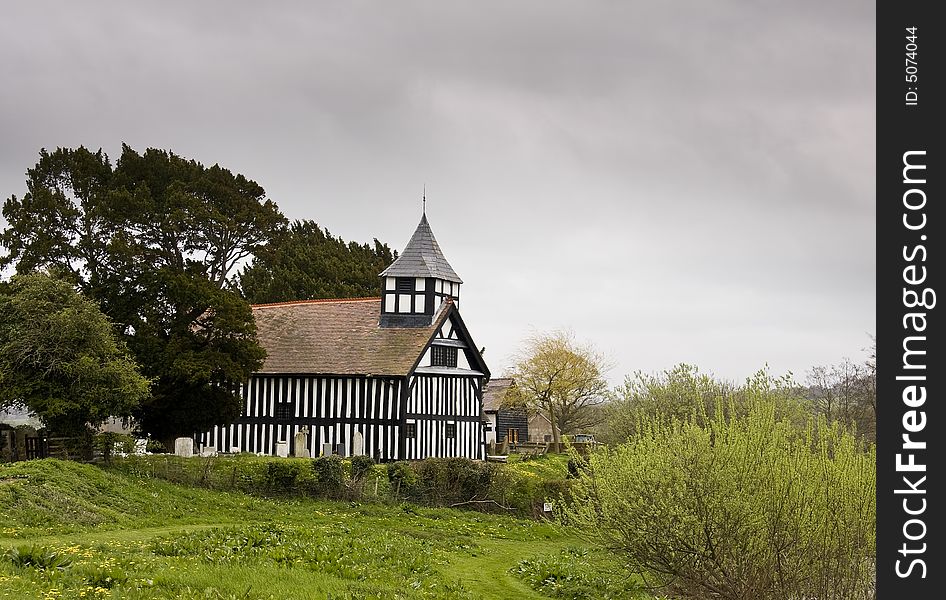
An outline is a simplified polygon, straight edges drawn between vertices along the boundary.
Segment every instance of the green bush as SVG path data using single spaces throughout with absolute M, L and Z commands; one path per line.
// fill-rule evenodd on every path
M 417 477 L 409 462 L 395 462 L 387 464 L 387 471 L 388 477 L 391 487 L 395 494 L 400 495 L 412 495 L 411 492 L 417 481 Z
M 406 495 L 411 499 L 428 505 L 439 506 L 449 505 L 474 499 L 488 499 L 494 474 L 494 465 L 464 458 L 430 458 L 425 460 L 411 463 L 409 468 L 413 471 L 414 479 L 406 489 L 402 489 L 402 495 Z
M 115 454 L 133 454 L 135 450 L 135 438 L 130 435 L 111 432 L 104 432 L 93 436 L 93 449 L 100 454 L 105 461 L 109 462 Z
M 374 461 L 370 456 L 358 455 L 351 458 L 351 476 L 353 480 L 360 481 L 365 478 L 366 475 L 371 472 L 374 466 Z
M 345 496 L 347 490 L 346 485 L 345 465 L 343 459 L 337 455 L 321 456 L 312 461 L 312 469 L 314 473 L 313 492 L 317 495 L 329 498 L 341 498 Z
M 720 407 L 700 422 L 654 418 L 643 420 L 636 436 L 616 449 L 591 455 L 588 470 L 575 480 L 572 504 L 561 507 L 563 520 L 624 554 L 631 573 L 642 573 L 675 596 L 685 598 L 755 599 L 806 598 L 849 600 L 873 597 L 873 567 L 875 556 L 875 449 L 862 447 L 851 431 L 819 422 L 801 432 L 786 419 L 778 417 L 776 402 L 765 380 L 758 379 L 747 388 L 746 414 L 736 417 Z
M 265 488 L 268 492 L 285 493 L 290 493 L 295 490 L 297 481 L 303 469 L 303 465 L 299 462 L 287 460 L 274 460 L 266 464 Z

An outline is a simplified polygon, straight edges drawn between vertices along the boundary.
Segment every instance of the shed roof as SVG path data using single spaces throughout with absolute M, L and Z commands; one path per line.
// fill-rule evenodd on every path
M 453 306 L 452 301 L 445 301 L 429 326 L 406 328 L 379 328 L 380 298 L 315 300 L 256 305 L 252 307 L 257 329 L 257 338 L 268 354 L 259 373 L 290 374 L 315 373 L 345 375 L 369 375 L 405 376 L 411 371 L 434 333 L 443 323 Z
M 433 277 L 457 283 L 462 283 L 462 281 L 447 261 L 444 256 L 424 214 L 412 237 L 395 262 L 382 272 L 380 276 L 391 277 Z
M 507 392 L 514 383 L 513 378 L 497 378 L 489 380 L 483 392 L 483 410 L 493 412 L 497 411 L 501 408 Z

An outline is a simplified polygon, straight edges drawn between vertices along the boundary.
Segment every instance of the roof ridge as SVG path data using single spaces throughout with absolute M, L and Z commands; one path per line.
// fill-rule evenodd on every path
M 369 302 L 382 300 L 379 295 L 374 297 L 339 298 L 314 299 L 276 302 L 270 303 L 251 304 L 251 308 L 263 308 L 302 304 L 342 303 L 353 302 Z

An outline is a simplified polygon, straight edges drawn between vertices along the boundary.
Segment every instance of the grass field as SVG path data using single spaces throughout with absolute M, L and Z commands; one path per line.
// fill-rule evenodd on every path
M 545 523 L 456 510 L 418 508 L 414 506 L 270 499 L 180 486 L 154 479 L 138 479 L 102 471 L 96 467 L 52 460 L 0 465 L 0 594 L 0 598 L 254 599 L 285 598 L 648 598 L 620 574 L 620 565 L 603 553 L 589 548 L 571 533 Z

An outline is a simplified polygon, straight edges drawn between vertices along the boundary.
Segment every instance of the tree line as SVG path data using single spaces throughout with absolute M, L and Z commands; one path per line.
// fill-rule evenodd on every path
M 114 164 L 102 150 L 94 152 L 83 147 L 40 151 L 38 163 L 27 171 L 25 195 L 11 195 L 2 206 L 7 226 L 0 234 L 0 269 L 15 269 L 15 276 L 0 287 L 0 409 L 22 403 L 63 434 L 72 435 L 98 425 L 106 416 L 133 416 L 142 432 L 165 441 L 237 419 L 241 405 L 234 386 L 262 365 L 265 353 L 256 340 L 250 303 L 376 295 L 380 293 L 379 273 L 397 257 L 386 244 L 345 242 L 312 221 L 289 222 L 257 182 L 215 164 L 210 167 L 167 151 L 152 148 L 140 153 L 125 144 Z M 100 379 L 86 375 L 99 369 Z

